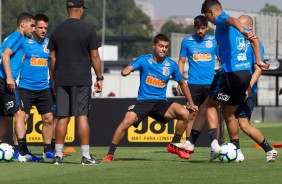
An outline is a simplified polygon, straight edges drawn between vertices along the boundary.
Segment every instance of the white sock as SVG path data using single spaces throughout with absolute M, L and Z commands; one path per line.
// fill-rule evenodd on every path
M 91 159 L 89 151 L 90 150 L 90 146 L 88 145 L 81 145 L 82 155 L 88 159 Z
M 63 156 L 63 150 L 64 144 L 55 144 L 55 156 L 59 156 L 62 160 Z

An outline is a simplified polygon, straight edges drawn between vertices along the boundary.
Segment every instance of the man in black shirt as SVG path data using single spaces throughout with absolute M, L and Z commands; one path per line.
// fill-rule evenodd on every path
M 90 130 L 88 122 L 88 118 L 91 98 L 91 87 L 92 83 L 91 66 L 93 66 L 97 77 L 94 86 L 95 92 L 101 92 L 103 78 L 101 70 L 101 63 L 98 49 L 101 45 L 97 37 L 94 26 L 89 25 L 80 20 L 86 8 L 84 5 L 84 0 L 67 0 L 66 4 L 68 13 L 68 19 L 66 20 L 53 31 L 50 38 L 48 48 L 50 49 L 51 65 L 51 77 L 54 83 L 57 103 L 57 115 L 60 117 L 56 127 L 56 143 L 55 147 L 56 153 L 52 164 L 62 164 L 63 158 L 63 151 L 64 141 L 70 116 L 75 116 L 78 124 L 78 134 L 80 141 L 81 148 L 83 156 L 82 155 L 81 165 L 95 165 L 101 163 L 92 157 L 89 152 L 89 148 Z

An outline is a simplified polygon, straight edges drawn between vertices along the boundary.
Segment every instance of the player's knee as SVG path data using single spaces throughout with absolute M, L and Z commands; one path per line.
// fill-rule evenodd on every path
M 239 122 L 240 129 L 247 134 L 249 134 L 251 127 L 251 125 L 247 122 L 243 121 L 245 122 Z

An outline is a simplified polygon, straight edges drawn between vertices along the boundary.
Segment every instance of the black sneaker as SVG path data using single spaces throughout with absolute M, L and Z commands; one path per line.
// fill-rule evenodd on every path
M 81 161 L 81 165 L 99 165 L 100 163 L 100 161 L 96 160 L 91 156 L 93 155 L 90 155 L 91 159 L 87 159 L 87 158 L 83 156 Z
M 56 165 L 61 165 L 63 163 L 63 159 L 62 159 L 58 156 L 56 156 L 53 160 L 53 164 Z

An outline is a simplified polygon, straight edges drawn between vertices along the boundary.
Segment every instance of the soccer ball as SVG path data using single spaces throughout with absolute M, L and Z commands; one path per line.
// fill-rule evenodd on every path
M 8 162 L 12 160 L 14 152 L 14 150 L 12 146 L 6 143 L 1 143 L 0 146 L 0 161 L 2 161 L 3 160 Z
M 223 143 L 221 146 L 221 150 L 219 154 L 219 160 L 223 162 L 227 162 L 228 163 L 236 160 L 238 154 L 237 149 L 235 145 L 231 143 Z

